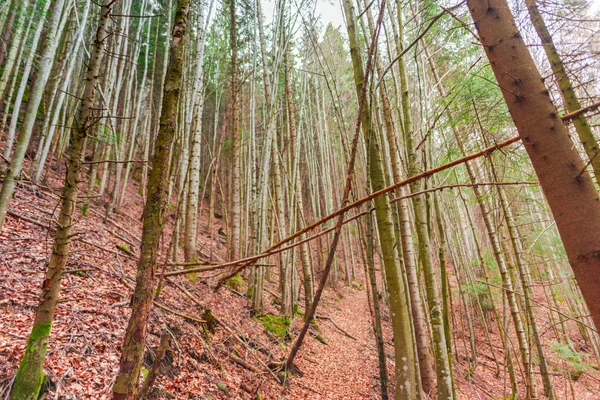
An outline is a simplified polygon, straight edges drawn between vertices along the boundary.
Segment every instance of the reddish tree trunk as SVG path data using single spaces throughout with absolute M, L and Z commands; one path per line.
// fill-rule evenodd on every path
M 586 168 L 551 100 L 542 78 L 518 30 L 506 0 L 466 0 L 478 31 L 480 39 L 526 150 L 530 158 L 554 217 L 567 254 L 577 280 L 590 311 L 596 327 L 600 327 L 600 199 Z

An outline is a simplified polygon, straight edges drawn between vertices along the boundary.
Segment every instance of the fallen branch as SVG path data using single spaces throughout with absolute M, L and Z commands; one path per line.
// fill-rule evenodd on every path
M 200 318 L 187 314 L 176 311 L 155 300 L 154 299 L 153 303 L 156 307 L 175 315 L 194 322 L 202 323 L 206 323 L 206 321 Z M 125 286 L 130 290 L 134 291 L 134 287 L 127 282 L 126 279 L 119 274 L 109 264 L 109 267 L 118 278 L 123 284 Z
M 255 373 L 264 373 L 266 372 L 253 365 L 236 356 L 233 354 L 228 354 L 229 358 L 236 363 L 245 368 Z
M 107 248 L 92 242 L 88 241 L 84 239 L 77 239 L 78 242 L 81 242 L 97 248 L 103 251 L 111 253 L 117 256 L 124 256 L 136 261 L 139 260 L 135 257 L 125 252 L 119 252 Z
M 495 145 L 426 171 L 382 189 L 356 201 L 321 219 L 297 231 L 293 234 L 273 245 L 261 254 L 230 262 L 220 264 L 204 269 L 197 269 L 195 268 L 167 273 L 165 276 L 174 276 L 194 272 L 208 271 L 228 267 L 239 266 L 232 273 L 221 279 L 221 282 L 233 276 L 246 267 L 253 264 L 254 261 L 271 256 L 298 246 L 334 230 L 335 226 L 286 247 L 278 249 L 283 245 L 312 230 L 341 214 L 360 206 L 369 201 L 384 194 L 391 192 L 401 187 L 430 176 L 450 168 L 464 163 L 479 157 L 488 155 L 499 149 L 506 147 L 519 141 L 520 137 L 518 136 Z M 356 215 L 344 221 L 345 224 L 367 213 L 363 212 Z M 203 263 L 187 263 L 186 266 L 199 265 L 207 265 Z
M 345 335 L 350 338 L 356 341 L 358 341 L 358 339 L 349 333 L 338 325 L 337 325 L 333 319 L 329 317 L 317 316 L 318 319 L 328 320 L 329 321 L 339 330 Z
M 424 190 L 400 197 L 391 199 L 390 201 L 391 203 L 410 198 L 414 197 L 431 192 L 463 187 L 493 186 L 525 185 L 538 185 L 540 181 L 517 181 L 513 182 L 487 182 L 468 184 L 457 184 L 441 186 Z
M 215 321 L 216 321 L 238 342 L 247 349 L 247 350 L 260 364 L 264 368 L 264 372 L 268 372 L 279 384 L 279 378 L 275 374 L 254 352 L 234 331 L 232 327 L 231 329 L 224 321 L 220 319 L 215 316 Z M 173 285 L 177 288 L 181 290 L 188 298 L 194 302 L 197 306 L 204 307 L 204 305 L 182 285 L 169 279 L 165 279 L 165 282 L 169 283 Z
M 48 225 L 46 225 L 39 221 L 33 219 L 16 213 L 8 209 L 7 214 L 13 217 L 36 225 L 49 230 L 51 231 L 55 231 L 56 229 L 55 227 Z

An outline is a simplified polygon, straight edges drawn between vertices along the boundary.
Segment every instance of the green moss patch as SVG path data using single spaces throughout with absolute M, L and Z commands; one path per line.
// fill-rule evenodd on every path
M 130 254 L 131 252 L 131 251 L 128 246 L 127 246 L 123 244 L 119 244 L 115 246 L 122 251 Z
M 290 318 L 283 316 L 278 316 L 270 314 L 268 314 L 258 317 L 254 318 L 261 323 L 267 331 L 283 339 L 291 339 L 291 335 L 289 330 L 290 322 Z
M 246 286 L 246 283 L 242 276 L 238 273 L 226 281 L 226 286 L 238 292 L 242 292 Z
M 28 343 L 32 343 L 50 335 L 51 328 L 52 326 L 52 322 L 47 322 L 38 325 L 33 328 L 29 338 Z

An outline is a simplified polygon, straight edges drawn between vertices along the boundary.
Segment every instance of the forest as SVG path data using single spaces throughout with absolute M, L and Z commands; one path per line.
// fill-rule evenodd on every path
M 0 398 L 8 400 L 67 399 L 386 399 L 409 400 L 508 399 L 600 400 L 600 0 L 0 0 Z

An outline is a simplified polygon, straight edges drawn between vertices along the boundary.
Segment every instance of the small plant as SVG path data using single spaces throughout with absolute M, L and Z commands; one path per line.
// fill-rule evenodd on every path
M 462 285 L 461 287 L 464 292 L 473 296 L 477 296 L 478 300 L 483 312 L 485 313 L 493 311 L 493 304 L 492 300 L 489 295 L 489 291 L 487 285 L 481 282 L 475 282 L 477 283 Z
M 576 381 L 581 375 L 585 371 L 594 367 L 592 364 L 581 361 L 585 354 L 577 352 L 571 347 L 566 344 L 553 341 L 550 345 L 550 349 L 562 360 L 569 366 L 569 373 L 572 380 Z

